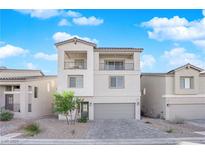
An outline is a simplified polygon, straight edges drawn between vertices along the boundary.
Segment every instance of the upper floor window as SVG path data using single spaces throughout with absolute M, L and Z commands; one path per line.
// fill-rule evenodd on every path
M 38 87 L 34 87 L 34 98 L 38 98 Z
M 72 74 L 72 76 L 68 76 L 68 87 L 71 88 L 83 88 L 83 76 L 81 75 L 77 75 L 73 76 Z
M 194 77 L 193 76 L 191 77 L 180 77 L 180 88 L 183 89 L 193 89 L 194 87 Z
M 120 89 L 124 88 L 124 77 L 122 76 L 111 76 L 110 79 L 109 83 L 109 87 L 112 88 Z

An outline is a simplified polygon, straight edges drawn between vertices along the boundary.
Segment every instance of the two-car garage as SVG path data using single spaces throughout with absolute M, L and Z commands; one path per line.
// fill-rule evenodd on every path
M 135 103 L 94 103 L 94 118 L 95 120 L 106 119 L 135 119 Z

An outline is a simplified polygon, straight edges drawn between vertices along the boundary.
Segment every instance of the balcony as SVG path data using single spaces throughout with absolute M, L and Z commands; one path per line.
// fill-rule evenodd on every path
M 64 62 L 64 69 L 87 69 L 87 62 Z
M 101 70 L 134 70 L 134 63 L 123 63 L 113 62 L 112 64 L 110 63 L 100 63 L 99 68 Z

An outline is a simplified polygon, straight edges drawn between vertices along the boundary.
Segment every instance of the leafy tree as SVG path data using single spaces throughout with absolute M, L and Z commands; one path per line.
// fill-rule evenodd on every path
M 72 112 L 76 110 L 76 114 L 79 113 L 80 103 L 83 102 L 83 99 L 77 98 L 79 97 L 74 96 L 74 92 L 71 91 L 67 92 L 69 91 L 65 91 L 61 93 L 55 93 L 54 95 L 54 99 L 55 103 L 54 104 L 54 108 L 55 112 L 56 112 L 65 116 L 67 121 L 68 126 L 69 124 L 69 119 L 73 120 L 72 119 Z M 67 118 L 70 116 L 71 118 Z

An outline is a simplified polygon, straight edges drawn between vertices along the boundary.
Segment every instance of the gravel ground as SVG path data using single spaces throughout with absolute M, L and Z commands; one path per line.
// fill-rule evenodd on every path
M 87 132 L 89 123 L 78 123 L 71 125 L 67 125 L 66 121 L 58 120 L 57 118 L 51 117 L 46 117 L 48 118 L 44 118 L 33 121 L 38 124 L 39 124 L 41 131 L 40 133 L 32 137 L 31 137 L 24 135 L 17 137 L 18 138 L 26 138 L 43 139 L 79 139 L 84 138 L 84 137 Z M 24 133 L 23 129 L 19 132 Z
M 172 130 L 171 134 L 170 132 L 170 137 L 204 137 L 204 135 L 201 135 L 193 132 L 196 132 L 205 131 L 205 128 L 201 127 L 186 123 L 186 121 L 182 124 L 175 124 L 165 120 L 159 119 L 155 119 L 149 118 L 145 117 L 147 118 L 142 118 L 142 122 L 143 121 L 153 127 L 163 131 L 165 132 L 169 130 Z
M 10 121 L 0 121 L 0 136 L 2 136 L 9 133 L 12 133 L 19 130 L 20 129 L 28 122 L 29 122 L 29 120 L 17 119 L 13 119 Z

